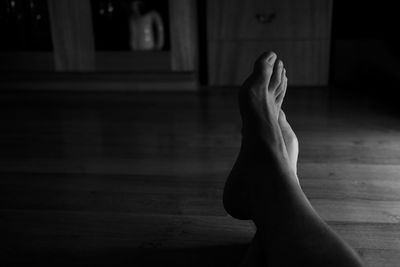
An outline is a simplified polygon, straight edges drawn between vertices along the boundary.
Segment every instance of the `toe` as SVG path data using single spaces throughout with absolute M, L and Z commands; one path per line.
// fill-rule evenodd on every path
M 283 63 L 281 60 L 277 60 L 279 61 L 274 65 L 273 72 L 271 79 L 270 85 L 269 86 L 269 90 L 275 91 L 274 90 L 278 89 L 279 86 L 282 80 L 283 72 Z
M 281 106 L 286 93 L 287 87 L 287 82 L 288 80 L 286 76 L 286 70 L 283 71 L 282 80 L 277 90 L 276 95 L 276 102 L 278 103 L 279 107 Z
M 257 75 L 261 75 L 265 80 L 267 84 L 269 84 L 273 71 L 273 67 L 277 58 L 277 55 L 273 52 L 266 52 L 259 56 L 254 65 L 254 73 Z
M 275 91 L 275 94 L 278 95 L 285 89 L 284 87 L 284 83 L 286 76 L 286 72 L 285 68 L 282 68 L 280 78 L 279 83 Z M 274 79 L 274 77 L 271 78 Z M 272 85 L 272 80 L 271 83 Z

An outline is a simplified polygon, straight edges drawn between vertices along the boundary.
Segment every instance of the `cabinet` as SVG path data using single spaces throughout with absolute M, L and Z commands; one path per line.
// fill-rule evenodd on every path
M 235 0 L 209 0 L 207 4 L 208 52 L 208 68 L 209 84 L 214 85 L 240 85 L 251 71 L 253 62 L 262 52 L 270 50 L 275 51 L 284 62 L 291 85 L 326 85 L 328 81 L 330 42 L 332 0 L 251 0 L 247 1 Z

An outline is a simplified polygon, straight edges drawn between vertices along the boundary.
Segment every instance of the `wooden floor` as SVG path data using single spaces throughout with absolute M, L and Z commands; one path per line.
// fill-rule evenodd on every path
M 224 181 L 233 163 L 240 144 L 240 121 L 234 94 L 216 90 L 216 94 L 204 95 L 184 93 L 111 94 L 99 93 L 2 93 L 0 97 L 0 212 L 1 260 L 7 265 L 52 263 L 56 266 L 76 263 L 141 266 L 166 266 L 170 264 L 185 266 L 235 266 L 240 260 L 254 232 L 251 222 L 234 220 L 224 212 L 221 201 Z M 288 117 L 300 140 L 299 176 L 303 189 L 320 215 L 360 253 L 367 266 L 394 267 L 400 265 L 400 119 L 388 112 L 383 112 L 363 101 L 350 101 L 338 94 L 331 94 L 325 89 L 290 88 L 284 106 Z

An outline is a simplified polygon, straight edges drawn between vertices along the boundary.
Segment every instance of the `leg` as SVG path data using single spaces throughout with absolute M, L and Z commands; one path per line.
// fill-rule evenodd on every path
M 287 132 L 292 132 L 280 107 L 286 87 L 286 76 L 281 62 L 277 61 L 275 53 L 267 53 L 258 58 L 253 72 L 242 88 L 239 94 L 240 109 L 243 122 L 243 136 L 241 149 L 238 159 L 226 184 L 224 194 L 224 204 L 227 210 L 235 217 L 252 219 L 257 227 L 257 235 L 253 242 L 252 248 L 258 247 L 258 253 L 255 249 L 248 256 L 259 254 L 265 263 L 275 266 L 362 266 L 360 259 L 354 251 L 320 218 L 311 205 L 302 190 L 298 181 L 296 171 L 297 152 L 291 153 Z
M 291 167 L 297 172 L 297 162 L 299 150 L 299 147 L 297 138 L 289 123 L 287 121 L 284 113 L 281 109 L 278 120 L 289 158 Z M 249 247 L 245 257 L 242 262 L 241 267 L 253 267 L 266 266 L 267 264 L 266 259 L 263 255 L 262 250 L 262 244 L 259 237 L 259 233 L 256 233 Z M 281 106 L 283 98 L 282 97 L 280 103 L 279 101 L 279 106 Z M 285 85 L 285 90 L 286 92 L 286 83 Z

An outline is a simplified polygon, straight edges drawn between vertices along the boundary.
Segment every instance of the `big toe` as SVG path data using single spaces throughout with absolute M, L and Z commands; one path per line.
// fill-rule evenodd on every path
M 259 56 L 254 65 L 254 75 L 260 76 L 260 77 L 264 78 L 266 83 L 269 84 L 272 75 L 275 62 L 277 58 L 277 56 L 274 52 L 270 51 L 272 52 L 266 52 Z

